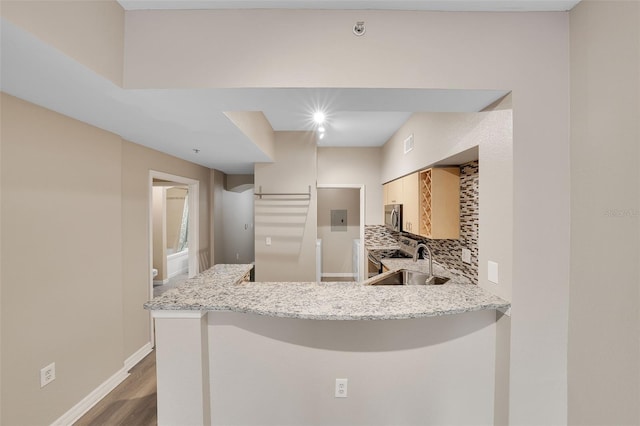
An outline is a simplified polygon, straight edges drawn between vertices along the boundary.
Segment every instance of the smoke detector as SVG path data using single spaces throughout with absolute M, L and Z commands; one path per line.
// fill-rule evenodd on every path
M 366 30 L 364 21 L 357 21 L 353 28 L 353 33 L 357 36 L 361 36 L 365 34 Z

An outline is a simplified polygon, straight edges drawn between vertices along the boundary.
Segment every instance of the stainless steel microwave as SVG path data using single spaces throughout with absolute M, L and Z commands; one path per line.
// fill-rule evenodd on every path
M 391 204 L 389 205 L 385 205 L 384 212 L 384 218 L 385 226 L 390 230 L 398 232 L 402 231 L 402 204 Z

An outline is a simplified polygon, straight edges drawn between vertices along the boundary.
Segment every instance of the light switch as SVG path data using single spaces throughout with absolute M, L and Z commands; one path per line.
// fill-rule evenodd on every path
M 492 261 L 488 261 L 488 280 L 493 283 L 498 284 L 499 280 L 498 279 L 498 263 Z
M 271 237 L 266 237 L 265 244 L 268 246 L 270 246 L 272 242 L 271 239 Z

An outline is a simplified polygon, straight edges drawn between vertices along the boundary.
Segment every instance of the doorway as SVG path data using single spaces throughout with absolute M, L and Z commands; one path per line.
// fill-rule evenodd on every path
M 149 174 L 149 197 L 148 201 L 149 211 L 149 244 L 148 248 L 149 294 L 151 300 L 154 296 L 154 269 L 163 269 L 163 275 L 159 281 L 163 281 L 178 271 L 182 272 L 186 268 L 187 277 L 191 278 L 198 274 L 200 265 L 199 258 L 199 181 L 184 177 L 151 170 Z M 158 223 L 158 212 L 162 210 L 166 212 L 167 202 L 174 204 L 182 211 L 175 214 L 176 227 L 171 234 L 171 240 L 170 245 L 163 241 L 160 246 L 162 254 L 156 257 L 156 261 L 173 263 L 171 271 L 168 273 L 168 265 L 160 268 L 154 268 L 154 230 L 154 223 L 157 228 L 166 227 L 166 223 Z M 154 343 L 153 320 L 150 316 L 151 326 L 151 342 Z M 166 251 L 167 246 L 176 252 L 167 256 Z M 160 218 L 161 222 L 166 222 L 166 215 L 164 219 Z
M 364 190 L 364 185 L 348 185 L 329 184 L 317 186 L 317 264 L 319 281 L 363 281 L 365 276 L 364 251 L 363 243 L 364 239 Z

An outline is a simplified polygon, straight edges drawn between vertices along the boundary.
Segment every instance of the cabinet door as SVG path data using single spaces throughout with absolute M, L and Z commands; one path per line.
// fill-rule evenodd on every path
M 383 206 L 389 204 L 389 193 L 388 195 L 389 189 L 389 183 L 381 185 L 383 186 Z
M 403 178 L 403 225 L 403 231 L 419 235 L 419 173 L 414 173 Z
M 388 186 L 387 192 L 387 200 L 386 204 L 402 204 L 403 202 L 402 198 L 403 192 L 403 179 L 397 179 L 386 184 L 387 188 Z
M 460 234 L 460 190 L 459 167 L 448 167 L 433 169 L 432 182 L 432 239 L 458 239 Z

